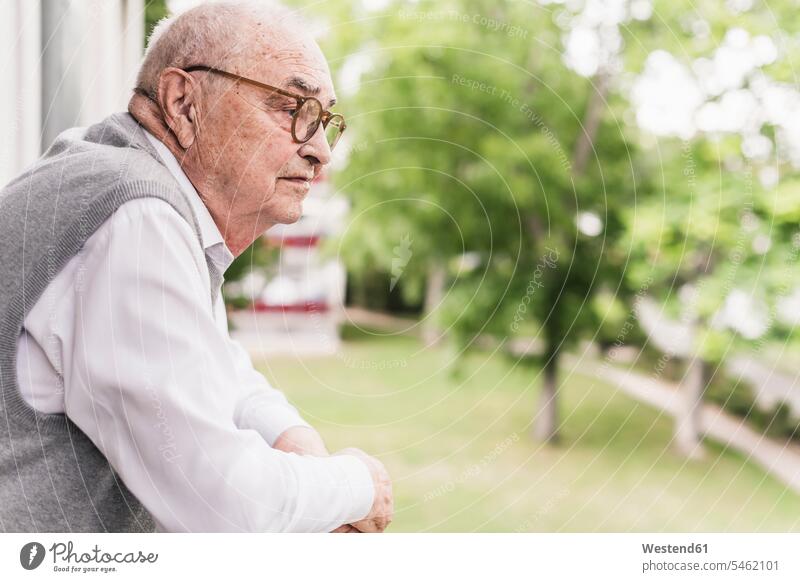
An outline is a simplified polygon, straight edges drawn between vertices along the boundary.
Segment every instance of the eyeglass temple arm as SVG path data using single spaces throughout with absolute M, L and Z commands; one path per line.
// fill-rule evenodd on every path
M 185 72 L 199 71 L 203 71 L 216 73 L 227 77 L 233 79 L 252 84 L 261 88 L 269 90 L 291 98 L 297 99 L 301 104 L 307 100 L 307 98 L 303 96 L 294 94 L 273 86 L 226 71 L 205 65 L 196 65 L 183 69 Z

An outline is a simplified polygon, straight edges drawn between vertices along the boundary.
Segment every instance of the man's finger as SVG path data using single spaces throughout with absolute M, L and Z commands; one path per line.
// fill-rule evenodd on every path
M 379 516 L 378 518 L 363 520 L 352 525 L 362 533 L 379 533 L 383 531 L 387 524 L 385 518 Z

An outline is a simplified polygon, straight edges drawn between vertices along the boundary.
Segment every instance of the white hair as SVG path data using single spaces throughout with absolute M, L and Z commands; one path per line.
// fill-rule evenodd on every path
M 266 34 L 278 28 L 301 28 L 302 24 L 294 11 L 271 0 L 226 0 L 206 2 L 179 14 L 162 19 L 155 27 L 150 37 L 144 57 L 137 76 L 137 90 L 144 92 L 152 98 L 156 98 L 161 72 L 169 67 L 184 68 L 200 64 L 225 69 L 230 63 L 240 62 L 245 55 L 252 55 L 255 33 Z

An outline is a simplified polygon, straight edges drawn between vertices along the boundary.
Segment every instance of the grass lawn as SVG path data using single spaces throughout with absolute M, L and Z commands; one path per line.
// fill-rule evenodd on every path
M 471 354 L 456 367 L 450 365 L 453 355 L 445 349 L 426 349 L 414 338 L 348 330 L 342 354 L 323 358 L 273 358 L 257 364 L 274 384 L 282 389 L 310 423 L 319 429 L 331 451 L 353 445 L 383 460 L 393 479 L 396 512 L 391 531 L 800 531 L 800 497 L 741 456 L 710 443 L 705 461 L 686 462 L 669 447 L 672 430 L 670 419 L 591 378 L 577 375 L 565 376 L 561 393 L 562 439 L 558 446 L 544 446 L 530 438 L 530 423 L 535 412 L 540 370 L 486 352 Z

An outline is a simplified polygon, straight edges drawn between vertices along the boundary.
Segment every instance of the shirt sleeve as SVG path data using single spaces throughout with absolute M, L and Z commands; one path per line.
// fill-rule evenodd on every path
M 249 355 L 242 345 L 228 336 L 228 348 L 236 370 L 240 394 L 235 413 L 235 423 L 239 428 L 256 430 L 271 447 L 283 431 L 296 426 L 312 427 L 301 416 L 297 409 L 289 403 L 285 395 L 279 390 L 273 387 L 263 375 L 255 369 Z
M 238 374 L 225 336 L 213 319 L 209 290 L 203 275 L 204 257 L 193 230 L 171 206 L 155 198 L 127 202 L 87 241 L 76 289 L 73 354 L 65 364 L 65 407 L 68 416 L 90 437 L 135 496 L 145 505 L 163 531 L 286 531 L 325 532 L 367 516 L 375 495 L 369 469 L 355 456 L 312 457 L 274 450 L 255 429 L 237 426 L 239 390 L 229 384 Z

